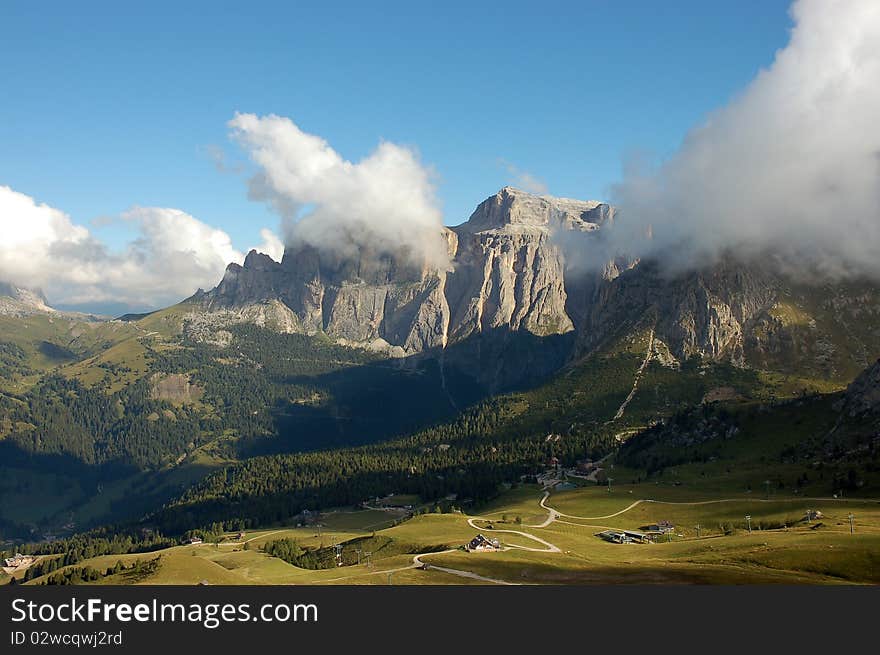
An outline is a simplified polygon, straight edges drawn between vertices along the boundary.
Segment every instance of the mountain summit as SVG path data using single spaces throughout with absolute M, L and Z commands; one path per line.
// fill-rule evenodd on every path
M 507 186 L 478 206 L 466 223 L 443 230 L 452 270 L 439 270 L 413 264 L 402 252 L 374 252 L 363 247 L 355 254 L 344 255 L 299 244 L 289 244 L 280 263 L 254 251 L 248 254 L 243 266 L 230 264 L 221 283 L 214 290 L 198 294 L 192 299 L 212 313 L 231 319 L 270 325 L 284 331 L 313 334 L 322 332 L 342 342 L 386 350 L 397 357 L 447 345 L 486 331 L 524 331 L 540 336 L 569 333 L 575 327 L 567 312 L 562 254 L 550 238 L 552 229 L 590 231 L 598 229 L 614 215 L 609 205 L 594 201 L 581 201 L 533 195 Z
M 301 243 L 288 244 L 280 263 L 254 251 L 248 254 L 243 266 L 231 263 L 218 287 L 190 298 L 192 334 L 210 340 L 229 323 L 250 322 L 283 332 L 327 335 L 341 344 L 365 347 L 397 358 L 485 337 L 521 336 L 527 339 L 574 334 L 567 358 L 577 358 L 604 349 L 619 339 L 651 334 L 652 356 L 673 368 L 693 357 L 730 362 L 737 366 L 773 370 L 828 379 L 851 379 L 868 365 L 880 346 L 873 317 L 880 316 L 880 292 L 871 281 L 813 283 L 777 269 L 769 262 L 740 259 L 731 255 L 688 272 L 670 273 L 659 260 L 618 259 L 590 262 L 590 257 L 604 257 L 601 247 L 591 252 L 589 243 L 615 222 L 615 209 L 606 203 L 540 196 L 507 186 L 480 203 L 468 220 L 458 226 L 441 228 L 451 265 L 446 270 L 413 261 L 412 253 L 361 246 L 356 252 L 317 248 Z M 568 242 L 580 244 L 569 252 Z M 586 238 L 565 239 L 566 234 Z
M 561 228 L 582 231 L 590 231 L 598 229 L 613 217 L 613 209 L 608 205 L 598 201 L 586 201 L 543 195 L 539 196 L 509 186 L 503 188 L 495 195 L 488 198 L 479 205 L 466 223 L 453 229 L 474 231 L 508 229 L 519 227 L 529 227 L 545 229 Z

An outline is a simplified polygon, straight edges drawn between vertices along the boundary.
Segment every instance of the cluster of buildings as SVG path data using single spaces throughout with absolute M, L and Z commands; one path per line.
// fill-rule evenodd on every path
M 552 488 L 558 491 L 576 488 L 576 485 L 566 480 L 570 478 L 584 480 L 590 482 L 596 482 L 597 476 L 602 470 L 601 463 L 590 459 L 578 460 L 574 467 L 564 467 L 557 457 L 551 456 L 546 462 L 544 471 L 534 477 L 536 482 L 546 488 Z
M 466 545 L 466 550 L 470 552 L 474 552 L 501 551 L 501 545 L 498 539 L 490 539 L 481 534 L 479 534 Z
M 16 569 L 29 566 L 37 559 L 33 556 L 16 553 L 13 557 L 5 558 L 4 561 L 4 567 L 8 569 Z
M 595 535 L 611 543 L 622 544 L 639 544 L 652 543 L 656 541 L 664 535 L 674 533 L 675 527 L 671 522 L 665 520 L 643 526 L 638 530 L 608 529 Z
M 621 544 L 640 543 L 650 543 L 651 539 L 648 535 L 640 531 L 611 529 L 596 534 L 597 536 L 611 543 Z

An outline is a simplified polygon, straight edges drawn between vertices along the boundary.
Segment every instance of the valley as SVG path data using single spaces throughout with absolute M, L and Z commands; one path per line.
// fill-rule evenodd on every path
M 538 196 L 507 187 L 480 204 L 468 221 L 442 233 L 452 269 L 415 265 L 407 253 L 362 251 L 349 260 L 302 246 L 289 246 L 280 262 L 253 251 L 241 265 L 231 264 L 219 285 L 157 312 L 110 318 L 55 311 L 39 293 L 5 285 L 0 315 L 0 541 L 7 555 L 22 549 L 49 558 L 66 551 L 67 569 L 123 567 L 90 582 L 187 580 L 198 571 L 211 583 L 378 582 L 438 582 L 593 582 L 619 580 L 679 582 L 769 581 L 872 581 L 870 548 L 846 558 L 847 575 L 838 576 L 819 545 L 842 549 L 873 540 L 874 501 L 880 494 L 876 358 L 880 352 L 880 291 L 866 279 L 805 283 L 761 263 L 724 258 L 706 269 L 673 275 L 654 262 L 625 258 L 572 268 L 563 233 L 596 240 L 615 215 L 606 204 Z M 597 532 L 638 529 L 637 521 L 675 520 L 677 539 L 639 547 L 604 542 Z M 750 564 L 774 561 L 789 539 L 818 569 Z M 806 530 L 792 519 L 809 499 L 836 523 Z M 465 554 L 456 549 L 482 531 L 504 543 L 501 553 Z M 379 556 L 366 571 L 344 544 L 367 538 Z M 857 509 L 863 529 L 848 542 L 839 528 L 841 506 Z M 390 494 L 412 498 L 411 506 L 389 513 L 370 504 Z M 742 532 L 740 514 L 751 516 L 769 546 Z M 343 544 L 345 566 L 324 569 L 332 544 Z M 293 541 L 280 547 L 291 563 L 260 549 L 279 538 Z M 216 549 L 179 545 L 192 537 L 220 541 Z M 318 514 L 329 521 L 316 536 L 304 517 Z M 240 531 L 251 535 L 245 543 L 228 539 Z M 638 555 L 616 562 L 620 549 Z M 191 572 L 181 557 L 200 560 Z

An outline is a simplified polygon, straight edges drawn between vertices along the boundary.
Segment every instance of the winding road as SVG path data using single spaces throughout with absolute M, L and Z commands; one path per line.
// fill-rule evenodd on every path
M 489 528 L 476 525 L 474 521 L 491 521 L 491 519 L 478 517 L 468 518 L 468 524 L 473 528 L 479 531 L 513 534 L 525 537 L 542 544 L 545 548 L 534 548 L 516 545 L 509 545 L 508 547 L 534 552 L 547 552 L 558 553 L 562 552 L 558 547 L 532 534 L 515 530 Z M 556 519 L 552 515 L 542 526 L 529 526 L 532 527 L 544 527 Z
M 428 567 L 428 570 L 437 570 L 449 574 L 491 583 L 503 585 L 516 585 L 517 583 L 487 577 L 468 571 L 443 567 L 427 563 L 421 561 L 420 558 L 427 555 L 437 555 L 457 552 L 457 548 L 435 553 L 430 553 L 413 556 L 413 566 L 408 568 L 412 568 L 424 566 Z
M 635 501 L 618 511 L 600 516 L 585 517 L 565 514 L 547 504 L 551 492 L 545 490 L 539 504 L 548 514 L 546 519 L 541 523 L 524 527 L 538 529 L 546 528 L 555 522 L 582 527 L 591 527 L 576 523 L 571 523 L 561 519 L 590 520 L 601 520 L 617 517 L 644 503 L 693 506 L 746 501 L 769 502 L 784 500 L 808 500 L 804 498 L 767 499 L 753 498 L 730 498 L 701 501 L 662 501 L 651 499 L 640 499 Z M 424 557 L 462 552 L 458 549 L 448 549 L 441 551 L 414 555 L 411 564 L 396 568 L 359 573 L 348 576 L 323 580 L 320 582 L 337 582 L 359 577 L 377 575 L 392 575 L 397 572 L 421 568 L 488 583 L 503 585 L 518 585 L 519 583 L 480 575 L 471 571 L 440 566 L 423 561 Z M 531 533 L 518 530 L 489 528 L 480 526 L 477 522 L 493 522 L 491 518 L 475 516 L 467 519 L 468 526 L 480 532 L 489 533 L 513 534 L 536 542 L 542 547 L 531 547 L 511 544 L 505 545 L 504 550 L 518 549 L 531 552 L 559 554 L 563 552 L 559 547 Z M 836 500 L 841 501 L 845 499 L 813 498 L 809 500 Z M 267 536 L 275 532 L 256 536 L 250 540 Z
M 813 501 L 841 501 L 846 499 L 832 498 L 774 498 L 770 499 L 758 498 L 730 498 L 701 501 L 663 501 L 651 499 L 641 499 L 633 502 L 625 508 L 614 513 L 602 516 L 584 517 L 565 514 L 545 504 L 549 494 L 545 494 L 540 502 L 541 506 L 550 511 L 555 513 L 557 517 L 561 517 L 580 520 L 596 520 L 612 518 L 625 513 L 639 505 L 645 503 L 686 506 L 696 506 L 734 502 L 775 502 L 812 500 Z M 543 525 L 531 527 L 546 527 Z
M 512 582 L 480 575 L 471 571 L 440 566 L 422 561 L 423 557 L 461 552 L 457 549 L 448 549 L 443 551 L 424 553 L 413 556 L 412 564 L 403 567 L 356 574 L 349 576 L 328 579 L 321 582 L 338 582 L 353 578 L 374 575 L 390 575 L 394 573 L 424 567 L 428 570 L 432 570 L 456 576 L 499 585 L 518 585 L 519 583 Z M 562 553 L 561 549 L 555 545 L 533 534 L 517 530 L 488 528 L 477 525 L 476 521 L 493 522 L 490 518 L 476 516 L 467 519 L 468 525 L 479 532 L 489 532 L 513 534 L 529 539 L 541 545 L 541 548 L 509 544 L 505 549 L 517 549 L 531 552 L 548 553 Z M 559 515 L 557 511 L 548 507 L 544 504 L 550 494 L 546 490 L 539 504 L 548 511 L 548 517 L 542 524 L 525 526 L 531 528 L 545 528 L 555 521 Z

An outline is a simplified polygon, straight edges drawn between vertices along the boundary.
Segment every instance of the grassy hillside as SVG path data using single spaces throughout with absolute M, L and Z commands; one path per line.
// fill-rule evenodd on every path
M 248 532 L 240 539 L 229 533 L 216 544 L 178 546 L 149 553 L 95 557 L 58 570 L 69 573 L 88 567 L 103 574 L 87 584 L 495 584 L 720 584 L 843 584 L 880 582 L 880 501 L 776 497 L 766 500 L 744 493 L 720 497 L 695 486 L 684 488 L 644 482 L 617 486 L 611 491 L 595 485 L 552 494 L 544 501 L 558 513 L 552 517 L 540 504 L 543 492 L 536 486 L 517 487 L 467 515 L 458 513 L 418 515 L 392 527 L 374 531 L 375 510 L 343 511 L 325 514 L 320 526 L 277 528 Z M 335 552 L 333 544 L 343 545 L 343 565 L 317 569 L 298 567 L 268 553 L 273 543 L 292 542 L 305 553 Z M 675 523 L 674 532 L 652 544 L 618 545 L 601 540 L 595 535 L 603 529 L 635 529 L 661 519 Z M 502 551 L 469 554 L 459 549 L 479 532 L 501 539 Z M 822 512 L 821 518 L 804 521 L 806 509 Z M 29 584 L 48 583 L 50 575 L 34 578 Z M 354 556 L 354 548 L 363 551 L 360 565 Z M 368 564 L 363 556 L 365 550 L 373 552 Z M 751 516 L 751 533 L 745 517 Z M 850 512 L 854 533 L 850 534 Z
M 785 291 L 765 329 L 803 330 L 801 337 L 764 352 L 763 369 L 748 369 L 696 359 L 671 363 L 651 343 L 649 326 L 640 324 L 593 355 L 571 363 L 549 379 L 531 381 L 532 386 L 486 398 L 486 389 L 448 363 L 459 351 L 450 348 L 446 365 L 424 356 L 402 362 L 335 344 L 325 337 L 282 334 L 247 325 L 224 327 L 224 338 L 212 344 L 188 337 L 184 327 L 193 308 L 184 304 L 130 320 L 91 324 L 42 316 L 0 323 L 0 405 L 0 492 L 17 501 L 0 507 L 0 537 L 37 538 L 44 534 L 62 535 L 101 523 L 136 520 L 174 535 L 219 523 L 231 528 L 284 523 L 301 511 L 356 503 L 391 492 L 415 494 L 433 502 L 455 493 L 466 508 L 493 498 L 500 485 L 540 472 L 553 456 L 566 466 L 581 458 L 601 458 L 645 428 L 707 402 L 722 404 L 743 438 L 706 440 L 680 447 L 671 441 L 640 449 L 627 445 L 617 461 L 617 475 L 632 479 L 706 478 L 720 491 L 771 481 L 777 488 L 808 493 L 854 487 L 867 490 L 877 483 L 870 458 L 855 465 L 838 455 L 820 457 L 821 470 L 805 460 L 823 450 L 817 435 L 826 427 L 830 398 L 765 414 L 782 399 L 836 391 L 873 346 L 873 319 L 860 321 L 856 305 L 794 289 Z M 827 342 L 833 345 L 824 364 L 815 358 Z M 479 349 L 479 344 L 461 345 L 460 357 Z
M 23 317 L 0 316 L 0 393 L 23 394 L 45 374 L 105 352 L 116 345 L 137 338 L 138 331 L 135 327 L 117 322 L 95 322 L 80 320 L 62 315 L 38 315 Z
M 876 439 L 877 423 L 840 415 L 840 394 L 806 396 L 800 399 L 771 404 L 750 402 L 705 405 L 678 413 L 663 424 L 641 433 L 625 443 L 615 457 L 618 467 L 617 477 L 687 485 L 697 484 L 717 492 L 750 490 L 757 494 L 850 495 L 875 494 L 880 488 L 880 459 Z
M 779 392 L 766 384 L 762 373 L 695 359 L 673 369 L 653 360 L 644 366 L 649 337 L 647 332 L 622 339 L 604 352 L 575 362 L 549 381 L 530 390 L 501 395 L 477 404 L 452 420 L 402 438 L 358 448 L 254 458 L 225 468 L 183 494 L 155 517 L 157 524 L 173 532 L 215 522 L 225 522 L 229 527 L 284 520 L 303 510 L 352 503 L 389 492 L 418 494 L 424 498 L 441 498 L 450 493 L 476 503 L 491 497 L 500 483 L 540 471 L 552 456 L 569 466 L 582 457 L 598 458 L 610 452 L 622 441 L 661 418 L 700 404 L 702 400 L 723 390 L 726 404 L 761 407 Z

